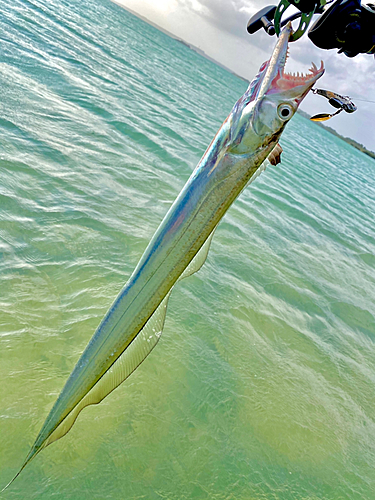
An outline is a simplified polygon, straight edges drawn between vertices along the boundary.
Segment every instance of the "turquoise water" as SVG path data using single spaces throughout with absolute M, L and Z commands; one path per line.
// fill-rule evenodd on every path
M 12 499 L 101 499 L 370 500 L 375 498 L 375 258 L 374 161 L 297 115 L 282 136 L 283 163 L 268 170 L 240 196 L 218 227 L 207 262 L 200 272 L 177 286 L 171 298 L 164 334 L 155 350 L 134 375 L 100 405 L 84 410 L 70 434 L 41 453 L 1 497 Z M 153 233 L 246 84 L 110 2 L 15 0 L 2 6 L 0 14 L 0 444 L 0 486 L 5 485 L 19 468 L 55 399 L 93 331 L 130 274 Z

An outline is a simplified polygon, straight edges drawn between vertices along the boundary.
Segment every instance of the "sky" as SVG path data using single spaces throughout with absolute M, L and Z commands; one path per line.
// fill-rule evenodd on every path
M 262 30 L 252 35 L 248 34 L 246 30 L 247 23 L 251 16 L 263 7 L 270 4 L 269 0 L 116 0 L 116 3 L 123 5 L 177 36 L 201 49 L 208 55 L 236 73 L 250 80 L 255 76 L 261 64 L 269 58 L 276 40 L 275 36 L 271 37 Z M 319 82 L 318 87 L 334 91 L 342 95 L 349 95 L 357 106 L 358 110 L 352 114 L 343 113 L 324 123 L 344 136 L 351 137 L 371 150 L 375 152 L 375 60 L 373 55 L 361 54 L 351 59 L 333 49 L 328 51 L 317 48 L 306 35 L 290 45 L 290 56 L 287 63 L 287 71 L 307 72 L 313 61 L 319 66 L 320 60 L 324 61 L 326 72 Z M 311 114 L 324 113 L 332 113 L 336 110 L 321 96 L 310 94 L 301 106 L 303 110 Z

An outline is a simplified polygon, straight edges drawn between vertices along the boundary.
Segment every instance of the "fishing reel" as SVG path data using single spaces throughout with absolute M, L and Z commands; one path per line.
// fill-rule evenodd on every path
M 307 30 L 315 13 L 321 16 L 312 24 L 308 32 L 308 37 L 318 47 L 326 50 L 336 48 L 342 53 L 349 57 L 354 57 L 360 53 L 375 54 L 375 4 L 361 5 L 361 0 L 339 0 L 326 2 L 326 0 L 281 0 L 278 6 L 269 6 L 262 9 L 249 20 L 247 30 L 251 35 L 263 27 L 269 35 L 279 34 L 281 28 L 289 22 L 299 18 L 300 22 L 298 27 L 291 37 L 291 41 L 298 40 Z M 295 6 L 300 11 L 285 19 L 281 19 L 287 9 L 291 5 Z M 327 8 L 328 2 L 333 4 Z

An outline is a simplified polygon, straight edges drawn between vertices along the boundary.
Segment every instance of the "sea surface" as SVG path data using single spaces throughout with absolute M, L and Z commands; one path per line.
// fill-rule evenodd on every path
M 198 273 L 177 286 L 171 297 L 164 333 L 156 349 L 127 381 L 98 406 L 85 409 L 69 434 L 42 452 L 0 498 L 6 499 L 123 500 L 147 499 L 186 500 L 375 500 L 375 161 L 298 115 L 293 118 L 281 139 L 284 150 L 282 165 L 269 168 L 235 202 L 217 229 L 206 264 Z M 14 0 L 1 3 L 0 18 L 0 486 L 4 486 L 19 468 L 59 392 L 99 322 L 129 276 L 152 235 L 238 97 L 246 90 L 246 83 L 107 0 Z

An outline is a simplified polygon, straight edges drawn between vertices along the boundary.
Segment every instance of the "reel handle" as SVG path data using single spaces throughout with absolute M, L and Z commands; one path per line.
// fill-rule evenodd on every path
M 249 34 L 253 34 L 257 31 L 262 28 L 266 31 L 266 33 L 272 36 L 275 34 L 275 29 L 273 23 L 274 15 L 276 10 L 276 6 L 273 5 L 262 8 L 259 12 L 252 16 L 247 25 L 247 30 Z

